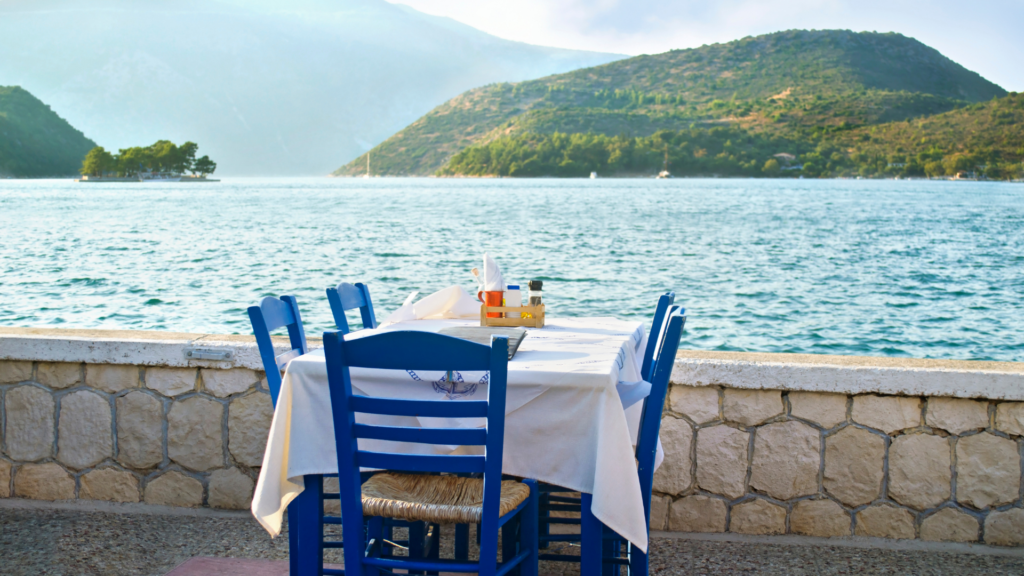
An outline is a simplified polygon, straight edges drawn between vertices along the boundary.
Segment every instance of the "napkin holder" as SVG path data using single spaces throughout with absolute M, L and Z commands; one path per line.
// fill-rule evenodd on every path
M 489 306 L 482 304 L 480 315 L 480 326 L 517 327 L 524 327 L 543 328 L 545 324 L 545 308 L 544 304 L 533 306 L 510 307 L 504 306 Z M 501 313 L 503 314 L 520 312 L 522 316 L 529 315 L 532 317 L 499 317 L 501 318 L 487 317 L 488 313 Z

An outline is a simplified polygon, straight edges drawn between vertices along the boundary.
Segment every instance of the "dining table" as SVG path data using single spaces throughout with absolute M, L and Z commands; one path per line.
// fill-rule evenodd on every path
M 641 376 L 641 362 L 648 338 L 641 322 L 605 317 L 564 318 L 548 316 L 544 328 L 530 328 L 508 366 L 503 474 L 538 480 L 580 492 L 595 518 L 645 553 L 648 546 L 648 530 L 634 454 L 643 398 L 651 389 Z M 315 483 L 317 492 L 322 489 L 322 477 L 338 472 L 325 354 L 321 347 L 290 360 L 285 371 L 251 507 L 253 515 L 272 536 L 279 536 L 288 506 L 302 497 L 307 484 Z M 479 400 L 487 398 L 488 373 L 380 370 L 352 368 L 350 373 L 354 392 L 366 396 L 446 401 Z M 479 326 L 479 318 L 452 318 L 444 319 L 407 319 L 345 335 L 348 340 L 393 330 L 440 331 L 448 327 Z M 357 421 L 372 424 L 428 427 L 482 427 L 483 418 L 449 419 L 359 414 Z M 443 446 L 362 439 L 367 449 L 403 453 L 478 453 L 483 447 Z M 306 515 L 317 513 L 318 500 L 298 507 Z M 600 562 L 600 544 L 589 547 L 594 554 L 584 566 Z M 320 534 L 298 537 L 300 547 Z

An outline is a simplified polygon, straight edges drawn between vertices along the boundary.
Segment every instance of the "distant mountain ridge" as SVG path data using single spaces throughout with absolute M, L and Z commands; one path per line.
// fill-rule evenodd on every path
M 204 150 L 219 161 L 221 174 L 323 175 L 461 91 L 490 82 L 534 78 L 618 59 L 619 55 L 546 48 L 501 39 L 453 21 L 377 0 L 0 0 L 0 85 L 20 85 L 54 107 L 72 123 L 110 150 L 160 139 L 204 142 Z
M 374 173 L 388 175 L 424 175 L 436 172 L 459 151 L 516 133 L 552 134 L 556 132 L 646 136 L 659 130 L 718 125 L 739 126 L 757 133 L 792 136 L 934 115 L 968 104 L 1006 95 L 1006 91 L 916 40 L 894 33 L 858 33 L 842 30 L 806 31 L 792 30 L 697 48 L 645 55 L 531 81 L 497 84 L 470 90 L 434 109 L 372 150 Z M 365 171 L 365 157 L 359 157 L 336 171 L 334 175 L 356 175 Z
M 77 174 L 85 155 L 95 144 L 33 95 L 18 86 L 0 86 L 0 177 L 57 177 Z

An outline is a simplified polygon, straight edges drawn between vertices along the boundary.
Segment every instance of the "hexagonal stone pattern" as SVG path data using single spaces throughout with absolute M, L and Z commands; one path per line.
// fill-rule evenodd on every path
M 847 420 L 847 396 L 840 394 L 809 392 L 790 392 L 788 396 L 791 409 L 791 415 L 817 424 L 828 430 Z
M 53 501 L 73 499 L 75 495 L 75 479 L 58 464 L 51 462 L 42 464 L 25 464 L 20 466 L 15 475 L 14 484 L 16 497 Z
M 65 363 L 61 362 L 57 363 L 41 362 L 37 366 L 36 381 L 39 383 L 54 389 L 62 389 L 71 387 L 82 383 L 81 364 L 77 363 Z
M 896 431 L 921 426 L 921 403 L 919 398 L 913 397 L 881 396 L 873 395 L 863 395 L 853 397 L 852 418 L 854 422 L 891 434 Z
M 144 492 L 144 499 L 147 504 L 186 507 L 194 507 L 201 506 L 203 502 L 203 486 L 199 481 L 176 471 L 170 471 L 151 481 L 146 486 Z
M 681 385 L 673 385 L 670 391 L 669 399 L 670 409 L 675 412 L 682 414 L 692 419 L 696 423 L 701 424 L 719 419 L 719 389 L 708 387 L 696 387 Z
M 985 519 L 984 529 L 985 544 L 1004 546 L 1019 546 L 1024 545 L 1024 509 L 1018 508 L 1013 508 L 1003 511 L 993 511 Z
M 202 369 L 201 373 L 204 389 L 214 396 L 223 398 L 235 394 L 242 393 L 258 384 L 259 379 L 255 371 L 242 368 L 236 368 L 227 370 L 211 369 Z
M 90 391 L 82 390 L 65 396 L 61 400 L 58 428 L 58 448 L 57 459 L 69 467 L 79 470 L 93 466 L 112 456 L 113 448 L 111 408 L 107 398 Z
M 208 501 L 209 505 L 216 508 L 235 509 L 248 509 L 252 499 L 254 484 L 251 478 L 236 468 L 227 468 L 229 469 L 216 470 L 211 473 L 208 484 Z
M 7 391 L 4 404 L 6 419 L 6 429 L 5 438 L 7 455 L 16 461 L 33 461 L 52 456 L 54 437 L 55 402 L 49 391 L 30 385 L 24 385 Z
M 691 453 L 690 449 L 693 438 L 693 432 L 689 423 L 684 420 L 671 417 L 664 417 L 662 421 L 660 437 L 663 447 L 665 459 L 654 475 L 653 487 L 655 491 L 674 495 L 678 495 L 688 489 L 692 483 L 691 470 Z
M 781 391 L 775 390 L 747 390 L 726 388 L 724 392 L 723 403 L 723 413 L 726 421 L 736 422 L 746 426 L 752 426 L 763 422 L 773 417 L 783 413 L 784 409 L 782 402 Z
M 1019 435 L 1024 435 L 1024 402 L 1005 402 L 997 405 L 996 418 L 996 428 L 999 430 L 1008 434 Z
M 825 438 L 825 463 L 823 481 L 824 489 L 848 506 L 857 506 L 869 503 L 879 497 L 884 473 L 885 439 L 864 429 L 849 426 L 832 435 Z
M 780 500 L 787 500 L 799 496 L 813 494 L 818 490 L 817 479 L 820 460 L 820 448 L 819 431 L 796 420 L 765 425 L 756 431 L 750 483 L 751 487 Z
M 794 505 L 790 521 L 791 532 L 810 536 L 827 537 L 850 536 L 850 515 L 841 508 L 841 506 L 830 500 L 804 500 L 798 502 Z
M 734 499 L 744 495 L 746 491 L 745 483 L 747 470 L 749 433 L 723 425 L 697 430 L 697 483 L 702 489 Z
M 87 386 L 113 394 L 126 389 L 138 387 L 140 383 L 139 370 L 138 366 L 128 365 L 87 364 L 85 370 Z
M 862 536 L 896 539 L 913 539 L 915 535 L 915 517 L 910 511 L 890 505 L 883 504 L 869 507 L 862 510 L 856 514 L 856 524 L 855 535 Z
M 921 525 L 920 537 L 922 540 L 935 541 L 973 542 L 978 540 L 979 524 L 977 519 L 965 513 L 952 508 L 944 508 L 924 519 Z
M 725 502 L 719 499 L 702 495 L 692 495 L 680 499 L 672 504 L 669 523 L 669 530 L 677 532 L 725 532 L 727 509 Z
M 892 441 L 889 451 L 889 494 L 896 502 L 921 510 L 936 506 L 950 497 L 951 491 L 951 459 L 949 443 L 945 438 L 923 434 L 912 434 L 898 437 Z
M 145 382 L 147 387 L 169 397 L 177 396 L 194 390 L 196 386 L 197 374 L 197 369 L 191 368 L 176 368 L 157 367 L 145 369 Z
M 229 444 L 229 449 L 232 455 L 238 463 L 252 467 L 261 466 L 265 448 L 273 415 L 273 406 L 269 394 L 256 392 L 232 401 L 228 408 Z
M 786 509 L 762 499 L 757 498 L 732 507 L 729 532 L 759 535 L 784 534 L 786 530 L 785 522 L 786 516 Z
M 192 470 L 203 471 L 224 466 L 224 458 L 222 446 L 222 424 L 223 406 L 215 401 L 196 396 L 185 400 L 175 402 L 168 413 L 168 436 L 167 445 L 169 457 L 174 461 Z
M 131 472 L 111 468 L 92 470 L 81 477 L 79 499 L 102 500 L 117 502 L 140 502 L 139 481 Z
M 163 407 L 161 401 L 144 392 L 134 391 L 116 399 L 118 452 L 117 460 L 127 466 L 140 469 L 156 466 L 163 461 Z
M 32 362 L 28 361 L 0 361 L 0 384 L 13 384 L 31 380 L 32 370 Z
M 974 400 L 951 398 L 928 398 L 925 419 L 928 426 L 941 429 L 953 434 L 960 434 L 967 431 L 987 428 L 989 424 L 988 403 Z
M 960 438 L 957 442 L 956 450 L 957 460 L 957 497 L 958 501 L 980 509 L 1012 502 L 1018 499 L 1020 483 L 1020 457 L 1016 442 L 987 433 Z

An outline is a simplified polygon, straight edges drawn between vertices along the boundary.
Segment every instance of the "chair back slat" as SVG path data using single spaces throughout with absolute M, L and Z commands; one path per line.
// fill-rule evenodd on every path
M 349 404 L 350 409 L 358 413 L 364 413 L 399 416 L 454 418 L 465 417 L 487 417 L 487 402 L 481 401 L 442 402 L 425 400 L 388 399 L 353 395 Z
M 668 319 L 668 325 L 661 343 L 651 382 L 652 386 L 649 396 L 644 400 L 635 456 L 638 462 L 638 472 L 648 525 L 650 521 L 650 509 L 657 445 L 663 411 L 674 361 L 685 323 L 686 318 L 677 309 Z
M 294 296 L 284 295 L 279 298 L 265 297 L 256 305 L 250 306 L 247 310 L 264 368 L 273 404 L 276 407 L 282 381 L 281 371 L 291 359 L 306 353 L 308 349 L 297 301 Z M 285 327 L 288 331 L 291 350 L 280 355 L 276 354 L 270 332 Z
M 651 381 L 657 369 L 657 362 L 661 357 L 661 353 L 666 340 L 667 326 L 667 321 L 663 325 L 663 331 L 658 336 L 654 356 L 649 369 L 648 381 Z M 666 319 L 676 314 L 685 315 L 685 309 L 678 305 L 673 305 L 669 307 L 666 317 Z M 669 360 L 674 362 L 674 356 Z M 684 321 L 685 324 L 685 316 Z
M 480 473 L 485 472 L 485 456 L 461 455 L 457 456 L 445 455 L 402 454 L 365 451 L 360 450 L 356 454 L 356 463 L 362 467 L 380 469 L 398 470 L 410 472 L 441 472 L 464 473 Z
M 359 309 L 364 329 L 375 329 L 377 325 L 368 287 L 362 283 L 351 284 L 343 281 L 335 287 L 327 288 L 327 295 L 337 329 L 345 334 L 349 333 L 350 329 L 346 314 L 347 310 Z
M 642 362 L 641 372 L 641 376 L 645 381 L 650 381 L 652 371 L 652 367 L 657 351 L 658 344 L 661 339 L 665 320 L 669 314 L 669 308 L 674 302 L 675 296 L 674 292 L 668 292 L 660 296 L 656 309 Z
M 441 428 L 418 428 L 356 424 L 354 430 L 357 438 L 361 438 L 414 443 L 448 445 L 485 445 L 487 433 L 485 429 Z
M 419 331 L 390 331 L 368 337 L 360 338 L 355 337 L 345 340 L 346 366 L 374 369 L 440 371 L 452 370 L 469 371 L 487 371 L 491 369 L 491 347 L 450 336 Z M 458 363 L 458 368 L 452 366 L 453 362 Z
M 483 473 L 483 499 L 480 529 L 481 539 L 480 558 L 496 562 L 499 521 L 498 515 L 502 466 L 508 355 L 508 339 L 494 336 L 491 347 L 447 336 L 419 331 L 394 331 L 362 337 L 346 337 L 337 329 L 323 334 L 338 463 L 343 530 L 346 535 L 345 564 L 354 573 L 362 573 L 364 541 L 360 468 L 369 468 L 413 472 Z M 366 397 L 353 394 L 350 367 L 397 370 L 484 371 L 488 373 L 487 401 L 442 400 L 430 401 Z M 402 454 L 375 452 L 360 448 L 360 438 L 406 439 L 417 433 L 421 443 L 456 441 L 477 446 L 483 441 L 484 455 L 420 454 Z M 366 426 L 355 422 L 359 412 L 405 416 L 448 417 L 486 417 L 486 428 L 461 430 L 392 426 Z M 493 565 L 487 570 L 480 569 L 480 573 L 494 573 Z M 411 381 L 410 386 L 424 384 Z M 398 432 L 403 427 L 411 432 Z

